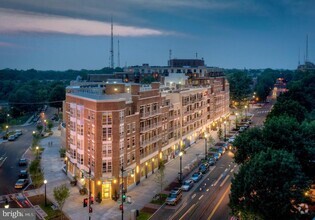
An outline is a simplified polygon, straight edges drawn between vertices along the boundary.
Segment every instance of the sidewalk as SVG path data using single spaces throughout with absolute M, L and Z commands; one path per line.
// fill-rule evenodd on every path
M 53 192 L 53 188 L 62 184 L 66 184 L 70 190 L 70 196 L 66 201 L 63 210 L 71 219 L 82 220 L 88 219 L 88 207 L 83 208 L 83 199 L 87 197 L 86 195 L 80 195 L 77 187 L 71 187 L 68 179 L 62 169 L 64 165 L 64 160 L 59 156 L 60 142 L 61 144 L 60 136 L 60 132 L 55 126 L 53 129 L 53 135 L 41 140 L 40 145 L 45 149 L 42 154 L 41 164 L 44 171 L 44 175 L 47 182 L 47 196 L 49 200 L 54 201 Z M 131 196 L 131 204 L 124 203 L 124 217 L 128 220 L 130 219 L 131 210 L 135 209 L 140 210 L 148 203 L 150 202 L 155 194 L 159 193 L 159 186 L 154 180 L 156 174 L 152 174 L 146 179 L 140 182 L 140 184 L 127 192 L 127 196 Z M 119 204 L 112 200 L 103 200 L 101 204 L 95 202 L 92 206 L 93 208 L 92 219 L 104 219 L 108 220 L 121 219 L 121 210 L 119 210 Z M 182 155 L 182 167 L 184 172 L 186 166 L 196 159 L 199 155 L 203 158 L 205 149 L 204 144 L 204 139 L 201 139 L 192 144 L 191 147 L 186 150 L 186 154 Z M 166 186 L 177 179 L 180 165 L 179 157 L 178 157 L 166 163 L 165 170 L 165 179 L 167 183 Z M 29 196 L 44 192 L 44 185 L 40 190 L 31 190 L 26 192 Z M 217 131 L 212 131 L 211 136 L 218 142 Z M 49 147 L 47 143 L 52 141 L 53 145 Z

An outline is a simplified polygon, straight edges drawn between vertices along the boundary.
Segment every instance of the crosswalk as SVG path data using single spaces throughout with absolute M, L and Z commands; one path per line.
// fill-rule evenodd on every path
M 260 114 L 269 113 L 271 111 L 267 110 L 263 110 L 265 111 L 257 111 L 256 114 Z

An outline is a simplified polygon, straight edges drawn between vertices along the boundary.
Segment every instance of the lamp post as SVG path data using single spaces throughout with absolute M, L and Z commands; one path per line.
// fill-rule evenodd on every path
M 9 126 L 7 124 L 6 126 L 6 133 L 8 133 L 8 130 Z
M 235 119 L 235 129 L 237 129 L 237 119 L 238 113 L 236 111 L 235 116 L 236 116 Z
M 179 183 L 182 184 L 182 157 L 183 153 L 182 150 L 179 154 L 180 158 L 180 166 L 179 179 Z
M 68 159 L 66 155 L 65 159 L 66 167 L 66 174 L 67 176 L 68 168 Z
M 205 141 L 205 160 L 207 160 L 207 141 L 208 135 L 205 131 L 204 137 Z
M 228 122 L 224 121 L 224 132 L 225 136 L 224 137 L 224 141 L 226 141 L 226 123 Z
M 47 202 L 46 193 L 46 188 L 47 180 L 45 178 L 44 182 L 45 188 L 45 206 L 47 206 Z
M 6 197 L 5 202 L 4 208 L 7 209 L 9 208 L 9 203 L 7 198 Z
M 40 147 L 36 146 L 36 159 L 38 159 L 38 152 L 39 148 Z
M 145 166 L 145 176 L 147 179 L 147 173 L 148 169 L 147 171 L 148 167 L 147 169 L 148 163 L 146 161 Z
M 10 114 L 7 114 L 7 124 L 9 124 L 9 120 Z
M 247 110 L 248 106 L 246 105 L 244 106 L 245 110 L 245 121 L 247 118 Z
M 121 215 L 122 213 L 121 218 L 123 220 L 124 218 L 124 205 L 123 207 L 124 199 L 124 181 L 123 176 L 124 170 L 122 165 L 121 168 L 122 179 L 121 190 Z

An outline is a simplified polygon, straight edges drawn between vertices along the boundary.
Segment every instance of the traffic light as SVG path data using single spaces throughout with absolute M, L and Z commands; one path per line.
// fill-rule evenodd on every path
M 123 206 L 124 205 L 120 204 L 119 209 L 122 210 L 123 210 Z
M 94 204 L 94 197 L 91 196 L 90 199 L 90 203 L 93 204 Z
M 90 205 L 89 207 L 89 213 L 92 213 L 93 211 L 92 207 Z
M 123 193 L 122 198 L 123 202 L 127 201 L 126 200 L 126 195 L 124 194 Z
M 83 207 L 86 207 L 88 204 L 88 198 L 85 198 L 83 201 Z

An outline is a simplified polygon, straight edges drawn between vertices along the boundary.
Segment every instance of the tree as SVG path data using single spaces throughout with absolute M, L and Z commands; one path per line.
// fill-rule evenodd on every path
M 70 195 L 70 193 L 69 188 L 65 185 L 67 184 L 63 184 L 59 186 L 54 188 L 53 191 L 54 197 L 58 205 L 58 209 L 59 207 L 60 211 L 62 211 L 64 204 L 66 200 Z
M 223 132 L 221 127 L 220 126 L 217 132 L 218 137 L 221 141 L 223 138 Z
M 283 150 L 276 150 L 268 149 L 266 152 L 262 151 L 254 156 L 249 162 L 240 167 L 239 172 L 232 181 L 230 200 L 230 206 L 234 214 L 241 214 L 242 219 L 251 219 L 244 216 L 255 216 L 256 219 L 286 219 L 297 218 L 299 214 L 297 210 L 294 206 L 302 201 L 303 197 L 303 193 L 306 188 L 305 176 L 301 171 L 301 167 L 299 163 L 294 157 L 294 155 Z
M 272 109 L 272 110 L 268 115 L 267 120 L 273 117 L 277 116 L 286 115 L 292 117 L 294 117 L 298 122 L 302 122 L 304 120 L 307 113 L 307 111 L 305 107 L 301 105 L 296 101 L 289 99 L 282 99 L 278 100 Z
M 244 72 L 238 72 L 228 75 L 228 79 L 230 86 L 230 92 L 231 100 L 235 101 L 240 102 L 244 101 L 250 94 L 251 90 L 250 86 L 252 81 L 250 77 Z
M 257 127 L 253 127 L 255 128 L 251 128 L 237 136 L 234 141 L 233 144 L 237 149 L 236 153 L 234 158 L 236 163 L 240 164 L 244 163 L 254 156 L 257 152 L 258 153 L 266 148 L 263 143 L 263 133 L 261 129 Z
M 300 151 L 304 153 L 303 142 L 300 126 L 296 119 L 291 117 L 285 116 L 281 116 L 277 117 L 273 117 L 268 120 L 265 124 L 263 131 L 264 142 L 266 146 L 275 149 L 283 149 L 292 152 L 296 153 Z M 300 154 L 302 153 L 297 153 Z
M 48 120 L 47 121 L 47 127 L 50 132 L 51 130 L 53 126 L 53 125 L 52 121 Z
M 155 176 L 154 180 L 158 185 L 160 189 L 160 193 L 162 192 L 166 183 L 165 176 L 165 166 L 163 161 L 160 161 L 159 166 L 159 168 L 156 173 Z
M 49 98 L 50 106 L 54 107 L 58 109 L 58 115 L 59 113 L 59 109 L 62 108 L 62 101 L 66 100 L 65 99 L 65 87 L 61 85 L 58 85 L 53 88 Z

